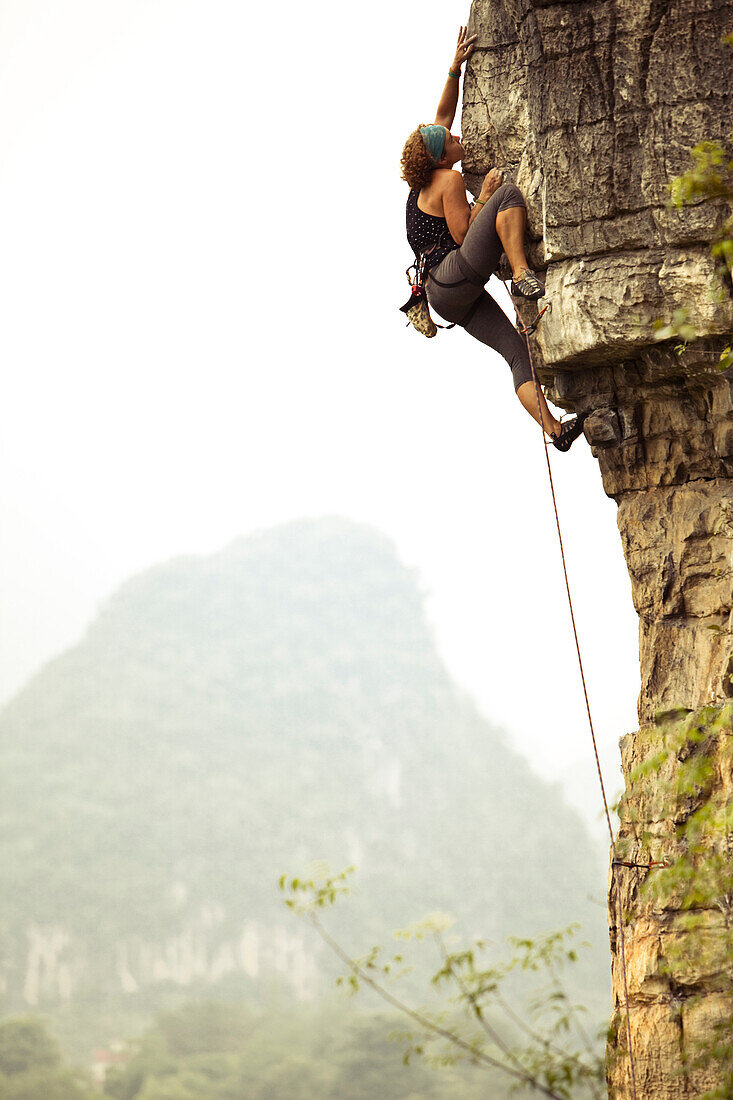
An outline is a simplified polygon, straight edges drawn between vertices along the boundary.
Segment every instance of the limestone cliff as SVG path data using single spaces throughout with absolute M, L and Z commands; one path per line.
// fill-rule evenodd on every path
M 541 378 L 563 408 L 590 412 L 585 432 L 601 467 L 605 491 L 618 502 L 618 521 L 640 622 L 640 732 L 624 738 L 623 761 L 627 782 L 633 765 L 647 757 L 648 736 L 660 712 L 724 704 L 733 693 L 733 406 L 731 380 L 716 369 L 719 355 L 733 328 L 733 297 L 714 302 L 709 239 L 728 211 L 718 203 L 704 203 L 679 211 L 668 208 L 669 180 L 689 166 L 689 149 L 704 138 L 723 139 L 733 126 L 733 64 L 722 38 L 733 29 L 733 0 L 474 0 L 469 29 L 480 36 L 466 75 L 462 129 L 468 152 L 464 168 L 470 187 L 494 164 L 519 184 L 527 197 L 533 262 L 544 271 L 552 308 L 533 341 Z M 732 962 L 718 959 L 719 973 L 671 973 L 660 946 L 680 916 L 672 904 L 657 908 L 639 895 L 645 871 L 628 867 L 618 875 L 625 914 L 631 1021 L 638 1096 L 653 1100 L 699 1096 L 715 1082 L 715 1066 L 698 1075 L 689 1071 L 693 1036 L 716 1019 L 733 1019 Z M 649 827 L 668 858 L 674 858 L 677 830 L 691 808 L 670 798 L 664 807 L 629 788 L 622 839 L 641 862 L 651 857 L 639 839 Z M 680 355 L 671 344 L 655 342 L 653 322 L 683 307 L 699 336 Z M 610 1096 L 631 1096 L 627 1057 L 609 1057 Z M 624 1001 L 616 953 L 618 938 L 615 886 L 609 908 L 616 1008 Z M 730 789 L 729 736 L 720 738 L 717 787 Z M 619 1031 L 617 1054 L 625 1050 L 625 1036 Z

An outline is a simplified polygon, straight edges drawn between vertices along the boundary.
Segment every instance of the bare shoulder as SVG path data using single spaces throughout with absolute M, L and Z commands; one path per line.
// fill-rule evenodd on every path
M 450 207 L 456 208 L 462 204 L 466 206 L 466 191 L 462 176 L 460 172 L 445 168 L 436 168 L 432 175 L 429 185 L 421 191 L 419 198 L 419 207 L 426 213 L 441 217 L 445 216 L 446 204 Z
M 435 169 L 434 178 L 439 177 L 435 180 L 441 192 L 448 194 L 460 193 L 461 192 L 465 194 L 466 190 L 461 172 L 453 169 Z

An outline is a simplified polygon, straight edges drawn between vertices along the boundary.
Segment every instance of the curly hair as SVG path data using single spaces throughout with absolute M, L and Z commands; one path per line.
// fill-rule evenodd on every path
M 401 178 L 407 182 L 411 189 L 420 190 L 427 185 L 431 177 L 435 166 L 428 152 L 418 127 L 408 138 L 403 149 L 401 161 Z

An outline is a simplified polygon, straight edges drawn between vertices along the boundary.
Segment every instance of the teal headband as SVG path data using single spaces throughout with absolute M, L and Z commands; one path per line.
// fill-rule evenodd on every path
M 437 124 L 420 127 L 420 132 L 427 151 L 433 163 L 437 163 L 442 156 L 445 147 L 446 135 L 446 128 Z

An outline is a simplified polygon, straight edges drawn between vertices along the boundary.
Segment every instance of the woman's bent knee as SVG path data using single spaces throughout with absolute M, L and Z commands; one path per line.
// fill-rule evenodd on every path
M 507 209 L 519 206 L 527 207 L 523 196 L 518 186 L 510 181 L 501 185 L 494 194 L 498 200 L 497 213 Z

